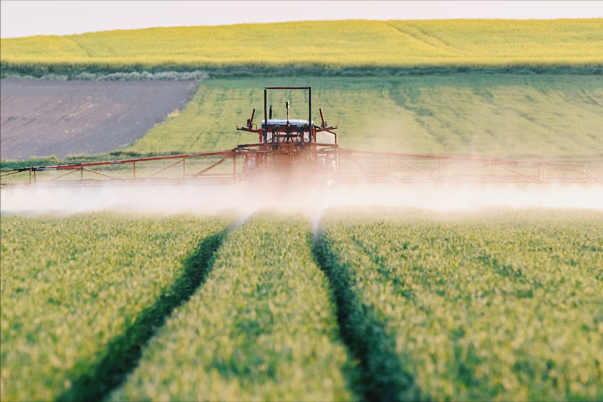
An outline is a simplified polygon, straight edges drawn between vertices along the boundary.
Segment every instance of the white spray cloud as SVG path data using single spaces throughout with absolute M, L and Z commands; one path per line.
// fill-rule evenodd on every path
M 159 215 L 188 213 L 197 214 L 212 214 L 229 211 L 238 211 L 240 225 L 256 211 L 265 208 L 294 212 L 305 211 L 313 217 L 313 224 L 317 226 L 321 215 L 327 208 L 346 207 L 411 207 L 435 211 L 471 210 L 494 207 L 527 208 L 577 208 L 603 211 L 603 187 L 596 185 L 535 184 L 531 185 L 505 184 L 375 184 L 328 186 L 304 186 L 299 183 L 273 184 L 257 182 L 234 185 L 178 185 L 70 187 L 51 187 L 39 186 L 4 188 L 0 192 L 2 214 L 76 213 L 112 210 L 131 213 L 155 214 Z

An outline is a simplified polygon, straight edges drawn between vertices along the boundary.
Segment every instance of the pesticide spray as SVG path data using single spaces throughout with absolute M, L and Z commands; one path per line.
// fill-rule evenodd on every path
M 180 214 L 214 214 L 230 211 L 236 211 L 242 222 L 256 211 L 268 208 L 284 212 L 306 212 L 314 216 L 328 209 L 344 207 L 409 207 L 440 212 L 484 209 L 491 208 L 576 208 L 603 211 L 603 187 L 598 185 L 562 184 L 446 184 L 369 184 L 326 186 L 306 186 L 289 182 L 286 188 L 274 183 L 226 186 L 166 185 L 134 186 L 55 187 L 35 186 L 3 188 L 1 192 L 1 211 L 3 215 L 10 214 L 79 213 L 105 211 L 116 211 L 128 213 L 161 215 Z

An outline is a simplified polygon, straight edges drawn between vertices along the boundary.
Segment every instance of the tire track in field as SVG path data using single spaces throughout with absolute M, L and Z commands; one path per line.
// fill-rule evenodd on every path
M 108 343 L 105 353 L 89 371 L 74 378 L 69 378 L 73 385 L 57 397 L 55 401 L 100 401 L 112 391 L 123 383 L 131 372 L 135 369 L 142 354 L 142 350 L 155 333 L 157 329 L 164 325 L 166 319 L 174 309 L 186 302 L 205 281 L 213 266 L 214 256 L 230 229 L 226 229 L 202 240 L 194 253 L 187 258 L 184 264 L 184 274 L 176 280 L 172 286 L 161 294 L 154 304 L 141 312 L 133 323 L 121 334 Z
M 347 268 L 339 263 L 337 257 L 330 249 L 324 240 L 321 232 L 317 230 L 312 250 L 317 265 L 325 272 L 333 292 L 335 300 L 340 334 L 344 342 L 354 357 L 358 360 L 361 372 L 359 388 L 364 400 L 369 401 L 398 401 L 404 399 L 420 400 L 429 399 L 422 396 L 416 395 L 418 389 L 415 384 L 414 376 L 404 369 L 404 365 L 397 355 L 395 339 L 386 333 L 385 325 L 377 316 L 374 308 L 363 303 L 353 289 L 353 280 Z
M 385 24 L 396 30 L 403 35 L 411 38 L 435 49 L 440 52 L 442 51 L 446 52 L 450 55 L 457 56 L 465 56 L 469 53 L 467 51 L 456 46 L 433 34 L 421 29 L 415 25 L 407 23 L 403 27 L 391 22 L 386 21 Z

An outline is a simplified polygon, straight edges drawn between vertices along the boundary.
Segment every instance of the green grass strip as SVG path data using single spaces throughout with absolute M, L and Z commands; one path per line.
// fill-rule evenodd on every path
M 303 218 L 261 213 L 252 217 L 240 228 L 230 233 L 217 253 L 214 266 L 205 283 L 186 303 L 178 308 L 144 350 L 139 365 L 125 383 L 110 396 L 109 400 L 346 400 L 354 399 L 355 365 L 338 336 L 335 308 L 331 301 L 328 280 L 314 262 L 311 250 L 311 224 Z

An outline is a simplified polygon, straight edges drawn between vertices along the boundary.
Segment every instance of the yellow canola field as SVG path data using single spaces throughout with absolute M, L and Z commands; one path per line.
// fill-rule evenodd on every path
M 250 65 L 276 67 L 288 65 L 330 67 L 328 68 L 394 66 L 404 67 L 423 66 L 552 66 L 556 65 L 587 66 L 603 64 L 603 19 L 561 19 L 557 20 L 400 20 L 383 21 L 363 20 L 292 22 L 282 23 L 179 27 L 108 31 L 66 36 L 38 36 L 1 39 L 1 59 L 4 66 L 23 66 L 40 64 L 85 67 L 95 66 L 112 68 L 129 67 L 217 67 L 233 65 Z

